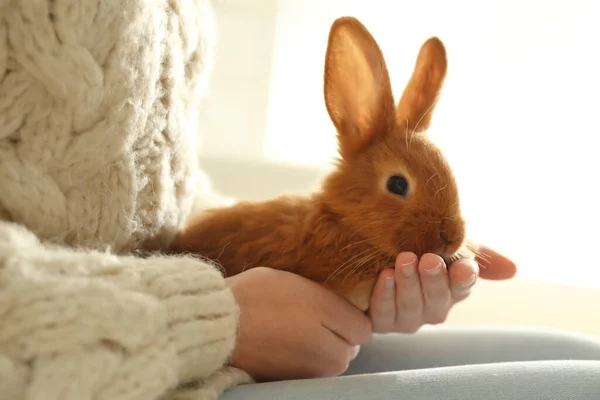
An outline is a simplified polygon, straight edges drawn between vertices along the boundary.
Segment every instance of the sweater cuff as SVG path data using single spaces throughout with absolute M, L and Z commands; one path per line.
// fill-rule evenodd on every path
M 148 293 L 162 300 L 166 310 L 169 339 L 179 359 L 178 372 L 180 385 L 213 375 L 226 364 L 235 346 L 239 311 L 232 292 L 226 285 L 225 280 L 217 267 L 189 256 L 179 257 L 152 257 L 139 264 L 142 281 Z

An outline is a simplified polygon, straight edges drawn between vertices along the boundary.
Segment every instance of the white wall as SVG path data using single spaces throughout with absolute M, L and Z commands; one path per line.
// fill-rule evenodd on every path
M 214 64 L 214 72 L 209 87 L 210 92 L 204 103 L 201 121 L 202 132 L 211 132 L 202 136 L 202 153 L 211 156 L 222 156 L 234 159 L 262 159 L 268 110 L 275 39 L 277 0 L 248 1 L 244 0 L 220 0 L 215 2 L 215 9 L 217 20 L 217 43 Z

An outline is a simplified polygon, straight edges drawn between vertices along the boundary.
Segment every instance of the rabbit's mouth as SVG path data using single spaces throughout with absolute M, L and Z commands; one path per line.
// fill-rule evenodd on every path
M 479 255 L 478 251 L 477 246 L 469 242 L 467 242 L 460 248 L 454 253 L 450 255 L 446 255 L 442 256 L 443 259 L 448 268 L 455 262 L 462 259 L 474 259 Z
M 442 251 L 437 254 L 443 259 L 447 266 L 451 264 L 461 258 L 459 252 L 460 248 L 457 248 L 450 243 L 445 241 Z
M 447 267 L 450 267 L 452 264 L 460 259 L 460 257 L 459 253 L 454 253 L 448 256 L 441 256 L 443 260 Z

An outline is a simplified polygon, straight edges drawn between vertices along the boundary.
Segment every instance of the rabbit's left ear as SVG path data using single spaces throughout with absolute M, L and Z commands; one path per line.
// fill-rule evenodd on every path
M 436 37 L 432 37 L 423 44 L 420 50 L 413 73 L 403 93 L 396 110 L 397 122 L 400 126 L 407 127 L 410 131 L 417 132 L 421 132 L 427 129 L 430 125 L 433 112 L 447 72 L 447 61 L 445 48 L 442 42 Z
M 377 135 L 386 133 L 395 123 L 395 108 L 387 68 L 381 51 L 375 40 L 364 26 L 354 17 L 342 17 L 335 21 L 330 30 L 325 62 L 324 81 L 324 93 L 327 110 L 337 130 L 340 152 L 343 158 L 347 158 L 360 151 Z

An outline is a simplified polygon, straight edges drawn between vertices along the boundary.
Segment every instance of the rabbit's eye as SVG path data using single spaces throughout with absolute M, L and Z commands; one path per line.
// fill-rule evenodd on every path
M 388 191 L 394 194 L 404 197 L 407 195 L 408 189 L 408 182 L 405 177 L 397 175 L 390 177 L 387 183 L 387 187 Z

